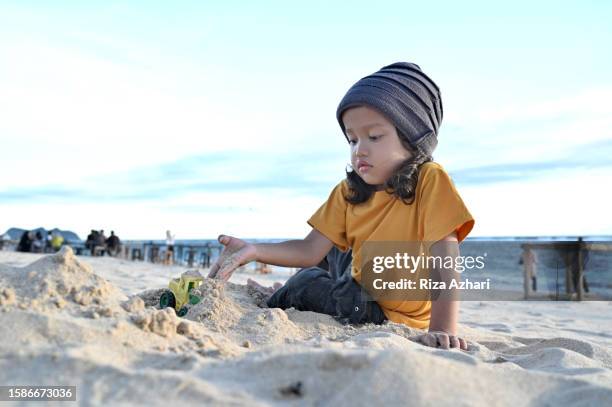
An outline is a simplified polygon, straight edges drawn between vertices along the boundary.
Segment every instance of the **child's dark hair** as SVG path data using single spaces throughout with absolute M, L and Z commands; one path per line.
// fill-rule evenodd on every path
M 398 129 L 398 134 L 400 141 L 405 148 L 412 153 L 412 157 L 404 161 L 400 166 L 386 181 L 384 185 L 387 192 L 394 195 L 406 204 L 410 204 L 414 201 L 420 166 L 433 160 L 431 156 L 409 145 L 405 138 L 400 134 Z M 344 197 L 347 202 L 353 204 L 359 204 L 368 201 L 376 190 L 376 186 L 367 184 L 354 170 L 346 173 L 349 190 L 349 195 Z

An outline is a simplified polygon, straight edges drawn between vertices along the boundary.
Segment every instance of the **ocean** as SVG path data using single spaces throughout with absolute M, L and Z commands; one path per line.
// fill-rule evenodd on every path
M 565 281 L 566 263 L 564 258 L 566 250 L 558 248 L 554 250 L 553 245 L 576 243 L 578 237 L 525 237 L 469 238 L 460 244 L 461 256 L 485 256 L 485 267 L 481 270 L 464 271 L 463 277 L 473 281 L 485 281 L 489 279 L 491 286 L 496 290 L 522 292 L 524 284 L 524 267 L 520 262 L 523 251 L 523 244 L 538 244 L 543 246 L 534 249 L 537 260 L 535 267 L 537 279 L 537 294 L 553 296 L 565 292 Z M 584 238 L 584 243 L 608 247 L 610 251 L 590 250 L 584 257 L 583 263 L 584 277 L 589 293 L 604 299 L 612 299 L 612 236 L 590 236 Z M 194 245 L 197 259 L 207 243 L 215 247 L 212 252 L 212 263 L 218 258 L 220 247 L 216 239 L 201 239 L 199 240 L 177 240 L 176 245 Z M 288 276 L 295 272 L 295 269 L 272 266 L 274 272 Z M 244 239 L 252 243 L 273 243 L 288 239 Z M 138 240 L 124 242 L 135 244 L 151 243 L 163 246 L 165 241 Z M 578 257 L 573 257 L 575 267 Z M 177 259 L 184 261 L 187 254 L 183 253 L 183 259 Z M 254 269 L 255 265 L 251 264 L 246 266 Z

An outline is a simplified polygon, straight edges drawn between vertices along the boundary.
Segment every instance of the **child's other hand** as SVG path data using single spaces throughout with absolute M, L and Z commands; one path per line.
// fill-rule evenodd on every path
M 225 246 L 218 260 L 213 265 L 208 275 L 209 278 L 219 279 L 224 281 L 228 281 L 233 273 L 238 267 L 256 259 L 255 246 L 240 239 L 233 237 L 224 235 L 220 235 L 217 240 Z
M 411 338 L 410 339 L 430 347 L 447 349 L 452 348 L 458 348 L 462 350 L 467 350 L 467 343 L 464 339 L 447 333 L 442 331 L 430 331 L 430 332 Z

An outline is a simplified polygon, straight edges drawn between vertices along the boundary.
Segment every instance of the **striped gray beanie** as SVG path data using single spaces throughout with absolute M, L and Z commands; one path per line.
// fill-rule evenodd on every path
M 439 88 L 428 76 L 423 73 L 418 65 L 406 62 L 397 62 L 382 68 L 376 72 L 359 80 L 348 91 L 338 106 L 336 116 L 342 130 L 347 140 L 342 115 L 348 108 L 366 105 L 374 108 L 387 117 L 397 128 L 399 136 L 404 138 L 413 148 L 420 150 L 430 157 L 437 145 L 437 133 L 443 117 L 442 101 Z

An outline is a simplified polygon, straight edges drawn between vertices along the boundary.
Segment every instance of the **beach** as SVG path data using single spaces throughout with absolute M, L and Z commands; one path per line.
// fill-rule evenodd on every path
M 180 276 L 187 268 L 110 258 L 75 256 L 69 247 L 56 254 L 46 255 L 0 251 L 0 382 L 4 385 L 76 385 L 78 403 L 94 405 L 167 405 L 169 400 L 210 405 L 432 405 L 507 406 L 572 405 L 597 406 L 611 403 L 612 391 L 612 301 L 555 302 L 549 301 L 470 301 L 461 303 L 459 334 L 468 341 L 468 351 L 429 348 L 410 339 L 424 331 L 389 322 L 382 325 L 344 326 L 325 314 L 266 308 L 260 294 L 244 284 L 249 277 L 265 285 L 284 281 L 288 275 L 280 273 L 261 275 L 249 271 L 237 272 L 227 285 L 207 278 L 199 289 L 202 301 L 190 307 L 186 317 L 178 318 L 172 309 L 159 310 L 159 294 L 171 278 Z

